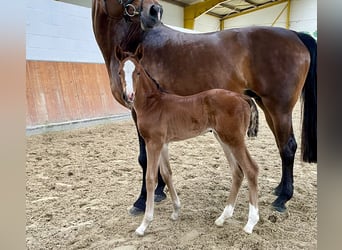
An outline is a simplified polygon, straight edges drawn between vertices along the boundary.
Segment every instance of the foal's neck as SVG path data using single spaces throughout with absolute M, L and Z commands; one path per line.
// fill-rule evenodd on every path
M 143 69 L 141 70 L 141 74 L 138 84 L 137 82 L 137 87 L 135 99 L 134 104 L 136 110 L 141 108 L 141 110 L 146 110 L 146 108 L 152 108 L 156 105 L 160 104 L 162 96 L 164 93 L 161 89 L 159 85 L 155 80 L 151 78 L 147 72 Z

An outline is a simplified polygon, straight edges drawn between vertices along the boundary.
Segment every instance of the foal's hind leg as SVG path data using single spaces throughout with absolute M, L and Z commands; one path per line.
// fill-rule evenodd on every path
M 251 157 L 244 143 L 239 147 L 232 148 L 232 152 L 234 156 L 246 177 L 248 182 L 249 198 L 249 214 L 247 223 L 244 228 L 244 231 L 248 233 L 252 233 L 254 227 L 259 220 L 258 197 L 258 184 L 257 180 L 258 176 L 258 167 Z
M 214 134 L 215 136 L 221 145 L 232 171 L 232 185 L 227 202 L 227 204 L 224 210 L 220 216 L 220 217 L 216 219 L 215 224 L 218 226 L 223 226 L 224 221 L 229 218 L 232 217 L 234 211 L 236 199 L 242 182 L 244 177 L 244 175 L 241 169 L 238 165 L 235 158 L 232 154 L 228 146 L 221 141 L 221 140 L 215 132 Z
M 175 189 L 174 184 L 173 186 L 172 171 L 169 162 L 168 148 L 166 143 L 163 147 L 161 154 L 160 165 L 160 172 L 169 190 L 173 204 L 173 209 L 174 209 L 172 214 L 171 217 L 172 220 L 177 220 L 179 216 L 180 207 L 180 203 L 179 198 Z
M 236 200 L 244 175 L 240 167 L 236 164 L 235 160 L 229 160 L 229 163 L 231 167 L 232 171 L 232 184 L 230 192 L 228 197 L 227 204 L 224 209 L 224 210 L 220 216 L 216 219 L 215 224 L 218 226 L 223 226 L 224 221 L 229 218 L 233 216 Z
M 258 172 L 258 168 L 256 164 L 252 159 L 245 145 L 243 135 L 241 142 L 234 147 L 230 147 L 224 143 L 216 136 L 221 144 L 227 158 L 232 169 L 232 176 L 233 178 L 231 191 L 228 200 L 227 205 L 224 210 L 220 217 L 215 221 L 216 225 L 222 226 L 226 219 L 232 217 L 235 205 L 237 195 L 241 186 L 242 181 L 245 173 L 248 181 L 249 193 L 249 212 L 248 221 L 243 230 L 248 233 L 252 233 L 252 230 L 259 220 L 258 201 L 258 189 L 257 182 Z

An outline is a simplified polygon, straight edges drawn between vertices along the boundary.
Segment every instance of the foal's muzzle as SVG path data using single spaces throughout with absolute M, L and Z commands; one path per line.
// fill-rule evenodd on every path
M 125 92 L 123 95 L 123 99 L 129 108 L 131 108 L 133 106 L 134 98 L 135 97 L 134 93 L 128 94 L 128 96 Z

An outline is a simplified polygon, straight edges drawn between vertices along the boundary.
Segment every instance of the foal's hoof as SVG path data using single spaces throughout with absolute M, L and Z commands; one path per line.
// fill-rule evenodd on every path
M 142 209 L 138 208 L 134 206 L 132 206 L 128 211 L 128 213 L 132 216 L 137 216 L 143 214 L 144 214 L 145 211 Z
M 166 199 L 166 194 L 164 193 L 160 193 L 162 194 L 155 194 L 154 199 L 155 202 L 160 202 L 165 199 Z
M 282 213 L 286 211 L 286 207 L 284 202 L 283 201 L 279 199 L 279 197 L 272 203 L 272 207 L 277 211 Z
M 144 230 L 139 227 L 139 228 L 136 229 L 135 232 L 136 235 L 141 237 L 144 236 Z

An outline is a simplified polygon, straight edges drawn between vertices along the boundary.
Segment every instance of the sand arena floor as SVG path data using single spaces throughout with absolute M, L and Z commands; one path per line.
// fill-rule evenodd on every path
M 142 216 L 132 217 L 126 212 L 140 192 L 141 180 L 141 169 L 137 162 L 138 152 L 138 144 L 135 127 L 131 120 L 123 121 L 69 131 L 53 132 L 27 137 L 27 160 L 26 209 L 27 221 L 26 232 L 28 249 L 199 249 L 317 249 L 317 164 L 302 164 L 297 152 L 294 169 L 295 189 L 293 198 L 287 205 L 287 212 L 281 214 L 270 209 L 274 197 L 272 193 L 274 187 L 279 183 L 281 170 L 280 160 L 273 136 L 264 119 L 264 115 L 260 111 L 260 127 L 258 139 L 247 139 L 248 149 L 260 168 L 259 183 L 259 200 L 260 220 L 251 236 L 242 231 L 248 216 L 248 198 L 247 183 L 245 179 L 236 204 L 234 216 L 220 228 L 214 224 L 215 219 L 220 215 L 225 205 L 231 183 L 230 171 L 222 150 L 213 135 L 209 133 L 190 140 L 170 144 L 170 160 L 173 171 L 175 184 L 182 204 L 180 219 L 175 222 L 170 219 L 172 208 L 170 197 L 155 206 L 155 217 L 145 236 L 141 238 L 134 234 L 135 229 L 140 225 Z M 298 104 L 294 113 L 294 128 L 300 152 L 300 112 Z

